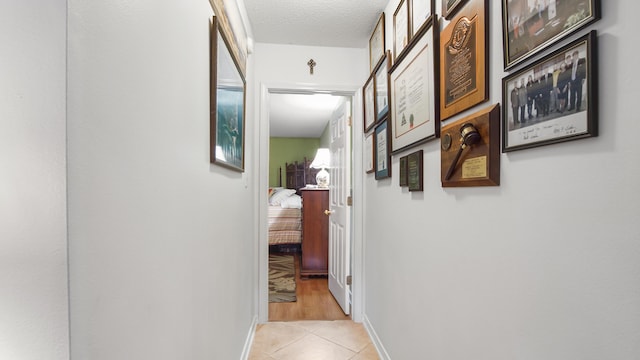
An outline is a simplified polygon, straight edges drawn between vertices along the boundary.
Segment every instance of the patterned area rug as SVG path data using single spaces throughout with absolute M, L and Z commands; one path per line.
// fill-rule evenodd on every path
M 269 254 L 269 302 L 296 302 L 296 287 L 295 276 L 294 255 L 273 255 Z

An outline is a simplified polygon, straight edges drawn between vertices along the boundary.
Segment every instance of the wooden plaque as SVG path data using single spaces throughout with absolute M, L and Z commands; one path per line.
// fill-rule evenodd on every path
M 500 182 L 500 115 L 499 104 L 495 104 L 471 115 L 461 119 L 442 128 L 441 137 L 441 179 L 443 187 L 493 186 L 498 186 Z M 468 123 L 472 124 L 479 133 L 480 139 L 477 143 L 468 146 L 461 151 L 460 156 L 453 170 L 451 177 L 447 181 L 445 178 L 462 145 L 461 127 Z
M 488 33 L 488 7 L 487 0 L 472 0 L 465 5 L 451 21 L 441 34 L 440 49 L 440 115 L 443 120 L 485 101 L 489 98 L 489 80 L 487 41 Z
M 399 158 L 399 186 L 401 187 L 405 187 L 409 185 L 408 178 L 408 172 L 407 163 L 408 157 L 404 156 Z
M 408 183 L 409 191 L 423 191 L 423 150 L 419 150 L 407 156 L 407 171 Z

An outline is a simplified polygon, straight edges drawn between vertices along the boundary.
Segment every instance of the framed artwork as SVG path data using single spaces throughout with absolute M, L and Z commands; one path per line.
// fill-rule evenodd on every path
M 423 149 L 407 155 L 407 184 L 410 191 L 423 191 Z
M 471 0 L 460 10 L 443 31 L 441 35 L 440 52 L 442 57 L 440 63 L 441 86 L 440 107 L 441 116 L 443 120 L 451 117 L 489 99 L 489 76 L 488 51 L 486 47 L 488 43 L 488 0 Z
M 374 172 L 374 140 L 373 133 L 365 136 L 365 142 L 364 149 L 365 157 L 365 161 L 364 165 L 366 173 L 370 173 Z
M 246 83 L 237 61 L 232 55 L 228 41 L 221 30 L 215 16 L 213 22 L 211 39 L 210 90 L 210 162 L 241 172 L 244 172 L 245 108 Z
M 390 70 L 390 90 L 391 94 L 390 105 L 391 139 L 391 150 L 395 153 L 419 144 L 439 136 L 440 123 L 438 107 L 438 93 L 437 89 L 438 77 L 435 68 L 438 53 L 437 38 L 438 31 L 434 31 L 433 23 L 437 23 L 435 13 L 425 28 L 419 33 L 403 55 Z
M 419 32 L 422 27 L 427 24 L 427 20 L 429 19 L 431 15 L 434 11 L 435 5 L 435 0 L 411 0 L 411 26 L 412 30 L 411 35 L 412 37 Z
M 376 126 L 375 131 L 374 145 L 375 151 L 374 161 L 375 167 L 375 179 L 377 180 L 391 177 L 391 158 L 389 140 L 388 121 L 385 120 Z
M 380 17 L 369 40 L 370 71 L 373 72 L 377 65 L 385 55 L 385 16 L 384 11 Z
M 442 7 L 443 17 L 448 20 L 450 20 L 455 13 L 459 10 L 466 1 L 467 0 L 442 0 Z
M 502 0 L 502 13 L 504 68 L 509 69 L 538 52 L 570 34 L 600 19 L 600 0 L 550 0 L 544 1 Z
M 391 66 L 391 58 L 390 53 L 387 53 L 385 60 L 381 62 L 375 72 L 375 100 L 376 118 L 376 122 L 381 120 L 388 114 L 389 108 L 389 70 Z
M 363 88 L 364 126 L 363 128 L 365 133 L 372 129 L 376 121 L 375 96 L 374 78 L 374 74 L 371 75 L 365 84 Z
M 394 39 L 393 50 L 394 62 L 396 60 L 408 44 L 410 39 L 410 26 L 409 11 L 408 0 L 401 0 L 394 14 L 393 21 L 393 33 Z
M 220 30 L 226 37 L 230 51 L 233 55 L 244 78 L 246 74 L 246 62 L 248 55 L 247 37 L 243 26 L 234 26 L 229 19 L 229 15 L 227 9 L 228 5 L 225 7 L 225 0 L 209 0 L 210 4 L 216 17 Z
M 502 152 L 506 152 L 584 138 L 598 136 L 597 112 L 597 38 L 595 30 L 589 33 L 503 79 L 503 135 Z

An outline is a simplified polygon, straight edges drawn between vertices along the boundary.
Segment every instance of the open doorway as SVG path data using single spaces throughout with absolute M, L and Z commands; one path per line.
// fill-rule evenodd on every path
M 345 125 L 334 121 L 351 103 L 351 97 L 324 93 L 271 93 L 269 100 L 269 207 L 267 215 L 269 252 L 268 269 L 269 296 L 268 321 L 329 320 L 342 320 L 350 318 L 336 300 L 341 298 L 340 293 L 332 294 L 329 284 L 336 279 L 335 273 L 342 273 L 347 270 L 333 271 L 330 277 L 329 264 L 336 260 L 329 261 L 330 218 L 339 215 L 331 215 L 330 194 L 342 189 L 346 184 L 324 183 L 328 178 L 330 150 L 337 127 Z M 335 168 L 344 163 L 334 159 Z M 331 251 L 334 258 L 341 252 Z
M 292 314 L 300 319 L 343 319 L 347 318 L 328 291 L 327 278 L 313 276 L 303 280 L 300 276 L 300 255 L 295 248 L 291 249 L 284 247 L 275 251 L 277 253 L 294 252 L 294 263 L 297 269 L 295 280 L 298 291 L 295 295 L 303 297 L 297 304 L 278 303 L 270 307 L 278 309 L 269 311 L 268 292 L 269 254 L 274 252 L 272 248 L 268 243 L 268 218 L 269 206 L 264 206 L 260 215 L 261 219 L 259 253 L 260 272 L 259 281 L 259 322 L 265 322 L 271 320 L 295 320 L 295 318 L 285 318 Z M 271 162 L 268 155 L 271 138 L 271 109 L 282 106 L 276 102 L 284 95 L 290 94 L 297 95 L 304 95 L 310 98 L 336 97 L 345 99 L 351 109 L 356 107 L 353 100 L 356 91 L 341 91 L 286 89 L 275 89 L 264 86 L 262 89 L 260 111 L 261 134 L 260 139 L 261 144 L 259 157 L 261 166 L 261 182 L 273 189 L 274 184 L 286 189 L 286 164 L 274 166 Z M 325 118 L 322 133 L 330 132 L 329 118 Z M 326 140 L 321 140 L 322 135 L 315 139 L 318 147 L 327 145 Z M 298 121 L 285 127 L 290 130 L 297 126 L 301 126 L 301 120 L 298 116 Z M 305 163 L 305 154 L 299 154 L 300 160 L 291 159 L 292 162 Z M 306 157 L 307 162 L 312 162 L 315 152 L 315 148 Z M 296 138 L 296 135 L 290 132 L 281 137 Z M 351 274 L 350 269 L 346 269 L 345 274 Z M 315 185 L 315 181 L 309 181 L 310 185 Z M 330 310 L 326 313 L 322 313 L 323 309 Z M 269 197 L 265 196 L 266 203 Z M 318 97 L 318 93 L 324 94 Z M 276 138 L 279 133 L 275 132 Z M 304 185 L 308 184 L 305 179 Z

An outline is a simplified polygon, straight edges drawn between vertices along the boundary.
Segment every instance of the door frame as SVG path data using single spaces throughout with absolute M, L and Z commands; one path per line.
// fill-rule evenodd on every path
M 256 303 L 259 324 L 268 322 L 268 235 L 267 212 L 269 177 L 269 132 L 270 123 L 269 119 L 270 93 L 330 94 L 351 97 L 352 106 L 351 133 L 351 186 L 353 202 L 350 213 L 352 218 L 351 236 L 351 273 L 353 280 L 351 287 L 351 316 L 354 322 L 363 322 L 364 291 L 363 266 L 364 251 L 363 242 L 363 201 L 357 199 L 362 199 L 363 185 L 362 136 L 354 136 L 362 133 L 363 116 L 361 86 L 357 85 L 348 86 L 342 85 L 330 86 L 284 83 L 259 83 L 258 110 L 258 144 L 256 156 L 257 161 L 258 207 L 258 215 L 256 221 L 258 232 L 256 248 L 258 249 L 256 263 L 258 264 L 256 280 L 258 281 Z

